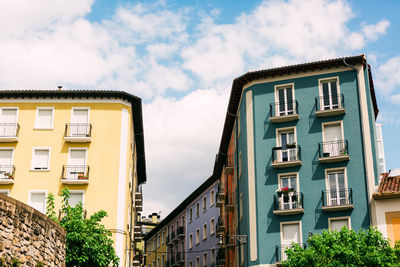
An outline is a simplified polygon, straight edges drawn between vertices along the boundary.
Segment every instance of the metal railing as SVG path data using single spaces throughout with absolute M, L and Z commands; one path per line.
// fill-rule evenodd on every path
M 289 144 L 281 147 L 273 147 L 272 150 L 272 162 L 278 163 L 281 162 L 287 162 L 292 161 L 301 160 L 301 147 L 298 145 L 293 145 Z
M 13 165 L 0 165 L 0 179 L 3 180 L 14 179 L 15 166 Z
M 296 243 L 291 243 L 293 244 L 276 245 L 275 248 L 275 256 L 276 262 L 281 262 L 287 259 L 286 252 L 285 254 L 286 249 L 291 247 Z M 306 249 L 306 243 L 298 243 L 298 245 L 304 249 Z
M 225 248 L 220 248 L 217 253 L 216 261 L 219 263 L 222 262 L 226 261 L 226 257 Z
M 290 193 L 282 193 L 279 197 L 279 194 L 274 195 L 274 210 L 287 210 L 304 208 L 304 204 L 303 199 L 304 198 L 303 193 L 299 192 L 292 192 Z
M 17 137 L 19 132 L 20 127 L 18 123 L 0 123 L 0 137 Z
M 338 156 L 348 155 L 348 143 L 347 139 L 343 139 L 345 140 L 338 140 L 318 143 L 318 145 L 319 157 L 322 158 Z
M 174 265 L 175 263 L 175 257 L 173 256 L 172 255 L 170 259 L 171 265 Z
M 179 262 L 184 260 L 184 258 L 182 254 L 183 253 L 177 253 L 176 256 L 176 262 L 179 263 Z
M 62 175 L 62 179 L 67 180 L 87 180 L 89 179 L 89 175 L 90 167 L 87 165 L 65 165 L 63 166 Z
M 316 111 L 320 111 L 331 110 L 345 107 L 344 102 L 344 98 L 343 94 L 339 94 L 337 95 L 331 95 L 316 97 L 315 99 Z
M 353 204 L 352 192 L 352 188 L 344 188 L 342 189 L 335 189 L 322 191 L 322 206 L 328 207 L 329 206 L 336 206 L 349 205 Z
M 270 111 L 271 117 L 276 117 L 290 115 L 298 114 L 298 103 L 296 99 L 295 101 L 275 102 L 270 104 Z
M 177 237 L 181 236 L 179 235 L 184 235 L 184 227 L 183 226 L 179 226 L 177 230 Z
M 91 137 L 92 125 L 89 123 L 67 123 L 65 127 L 65 137 Z

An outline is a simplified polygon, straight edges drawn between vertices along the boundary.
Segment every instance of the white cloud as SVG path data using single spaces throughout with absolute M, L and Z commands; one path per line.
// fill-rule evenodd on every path
M 390 23 L 388 20 L 384 19 L 374 25 L 365 25 L 362 27 L 362 31 L 364 34 L 366 38 L 373 40 L 377 40 L 380 34 L 385 34 L 388 27 L 389 27 Z
M 376 73 L 375 78 L 377 91 L 382 94 L 387 95 L 391 94 L 395 89 L 400 87 L 400 55 L 389 59 L 385 62 L 382 62 L 379 66 Z

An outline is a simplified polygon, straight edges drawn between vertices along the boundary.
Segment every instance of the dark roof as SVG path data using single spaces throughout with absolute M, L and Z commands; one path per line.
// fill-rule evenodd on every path
M 391 176 L 389 172 L 381 174 L 382 178 L 380 183 L 379 188 L 377 193 L 373 194 L 374 199 L 378 199 L 396 198 L 400 198 L 400 176 Z
M 324 60 L 307 63 L 281 67 L 248 72 L 237 78 L 233 82 L 227 110 L 221 141 L 217 158 L 217 163 L 214 169 L 214 174 L 220 174 L 222 170 L 222 167 L 226 159 L 226 155 L 228 150 L 230 139 L 235 121 L 235 116 L 236 116 L 244 85 L 252 81 L 260 79 L 271 78 L 276 76 L 280 76 L 305 72 L 310 71 L 325 69 L 344 67 L 348 65 L 363 64 L 366 68 L 366 59 L 365 55 L 359 55 L 357 56 L 345 57 L 327 60 Z M 375 115 L 375 119 L 379 111 L 376 102 L 375 92 L 370 67 L 368 69 L 370 89 Z
M 56 98 L 60 99 L 65 98 L 76 98 L 80 99 L 85 98 L 102 98 L 106 99 L 115 98 L 125 100 L 131 103 L 134 128 L 136 148 L 137 150 L 137 168 L 138 180 L 140 184 L 146 182 L 147 178 L 146 171 L 144 141 L 144 136 L 142 112 L 142 102 L 140 98 L 123 91 L 99 90 L 0 90 L 0 99 L 26 98 L 30 99 L 37 98 Z
M 186 209 L 186 207 L 205 191 L 208 188 L 216 181 L 218 180 L 216 176 L 214 176 L 214 175 L 210 177 L 204 182 L 194 191 L 184 200 L 165 218 L 154 228 L 142 239 L 146 241 L 159 232 L 163 227 L 167 225 Z

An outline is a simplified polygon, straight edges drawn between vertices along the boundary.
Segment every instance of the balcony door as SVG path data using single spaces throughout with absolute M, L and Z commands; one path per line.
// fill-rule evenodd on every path
M 281 261 L 283 261 L 287 259 L 287 257 L 285 253 L 286 248 L 290 246 L 292 242 L 293 243 L 301 243 L 301 237 L 300 224 L 298 223 L 292 223 L 288 224 L 282 224 L 281 229 L 281 238 L 282 238 L 281 242 L 282 246 L 281 248 L 281 252 L 282 258 L 281 256 Z
M 69 155 L 69 159 L 67 169 L 67 179 L 78 179 L 79 176 L 85 176 L 86 174 L 86 150 L 84 149 L 71 149 Z
M 0 150 L 0 179 L 8 179 L 9 177 L 7 174 L 11 175 L 13 170 L 12 163 L 12 156 L 13 150 L 11 149 L 8 149 L 4 150 Z
M 323 153 L 329 153 L 329 157 L 337 156 L 341 155 L 340 154 L 344 149 L 344 143 L 342 135 L 342 131 L 341 124 L 335 124 L 331 125 L 324 125 L 323 128 L 324 141 L 323 146 Z
M 285 87 L 277 88 L 278 102 L 278 115 L 281 116 L 289 115 L 294 114 L 293 95 L 293 91 L 292 86 L 289 86 Z
M 17 109 L 15 108 L 3 108 L 2 110 L 1 108 L 0 121 L 0 136 L 16 136 L 17 132 L 17 127 L 16 122 L 17 124 Z
M 337 85 L 337 80 L 335 79 L 336 80 L 326 81 L 321 83 L 322 89 L 322 110 L 326 110 L 335 109 L 340 107 L 339 99 L 339 95 Z
M 71 123 L 71 127 L 70 132 L 71 136 L 89 136 L 89 109 L 87 108 L 73 108 L 72 110 Z
M 294 193 L 290 193 L 286 195 L 283 194 L 280 199 L 281 209 L 293 209 L 298 208 L 297 189 L 297 177 L 295 176 L 285 176 L 287 177 L 282 177 L 280 178 L 280 182 L 281 188 L 293 188 L 295 192 Z
M 296 153 L 297 149 L 296 147 L 292 148 L 288 148 L 287 145 L 290 144 L 294 144 L 295 142 L 295 138 L 294 131 L 286 131 L 288 132 L 283 132 L 279 133 L 279 139 L 280 145 L 282 148 L 280 151 L 278 160 L 281 162 L 287 161 L 291 161 L 296 160 Z
M 327 195 L 328 205 L 332 206 L 337 205 L 343 205 L 348 204 L 347 201 L 347 196 L 345 178 L 344 171 L 337 171 L 333 172 L 329 172 L 328 175 L 328 193 Z

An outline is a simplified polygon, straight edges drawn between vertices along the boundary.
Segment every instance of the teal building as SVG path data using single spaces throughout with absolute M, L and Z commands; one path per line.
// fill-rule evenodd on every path
M 236 189 L 238 216 L 237 235 L 247 235 L 247 242 L 237 245 L 237 266 L 275 266 L 285 259 L 284 249 L 293 242 L 305 244 L 309 236 L 325 229 L 340 229 L 344 226 L 356 230 L 368 227 L 376 222 L 374 207 L 370 205 L 378 180 L 378 167 L 375 126 L 375 121 L 378 111 L 370 67 L 367 62 L 365 55 L 360 55 L 278 68 L 249 72 L 237 78 L 233 82 L 220 148 L 219 160 L 223 162 L 228 146 L 228 140 L 233 136 L 235 143 L 234 151 L 237 185 Z

